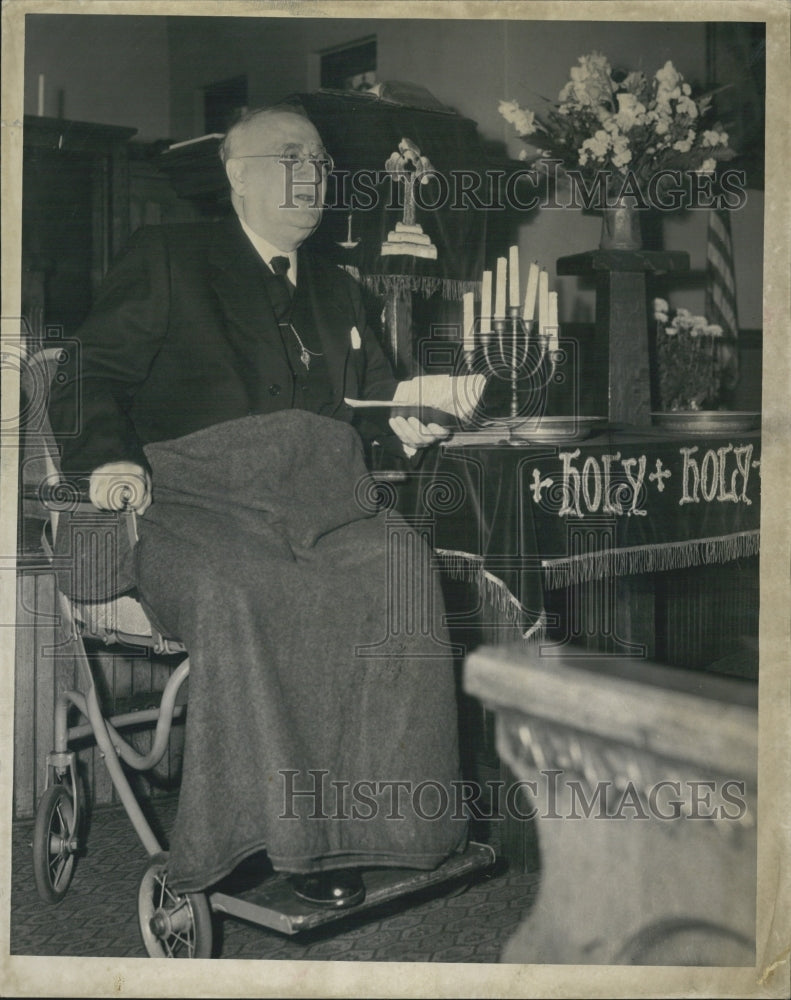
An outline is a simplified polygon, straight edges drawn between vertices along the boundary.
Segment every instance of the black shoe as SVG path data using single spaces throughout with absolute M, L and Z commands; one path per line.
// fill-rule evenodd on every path
M 359 873 L 355 870 L 336 870 L 324 872 L 294 875 L 290 876 L 290 883 L 294 892 L 300 899 L 313 905 L 336 908 L 352 907 L 362 903 L 365 898 L 365 886 Z

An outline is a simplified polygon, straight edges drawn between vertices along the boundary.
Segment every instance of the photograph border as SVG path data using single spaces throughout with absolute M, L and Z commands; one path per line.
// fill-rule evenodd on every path
M 349 996 L 654 997 L 783 997 L 788 994 L 791 932 L 791 883 L 789 879 L 789 818 L 791 814 L 791 770 L 789 766 L 789 567 L 791 552 L 791 467 L 789 451 L 789 409 L 791 322 L 789 303 L 791 189 L 787 183 L 791 153 L 788 107 L 791 79 L 788 38 L 791 8 L 785 0 L 701 0 L 693 3 L 644 0 L 548 3 L 541 0 L 458 2 L 415 0 L 373 0 L 363 8 L 352 0 L 329 2 L 208 0 L 4 0 L 2 12 L 2 336 L 5 343 L 18 339 L 21 310 L 21 181 L 25 15 L 42 13 L 139 14 L 166 16 L 386 17 L 557 20 L 767 21 L 767 52 L 762 459 L 761 491 L 759 753 L 757 959 L 755 968 L 625 968 L 621 967 L 263 961 L 224 960 L 219 967 L 199 961 L 173 968 L 157 960 L 22 956 L 9 954 L 10 850 L 4 850 L 0 879 L 0 994 L 6 996 Z M 16 599 L 15 572 L 18 448 L 12 437 L 4 436 L 0 458 L 0 616 L 2 657 L 0 706 L 2 816 L 0 834 L 4 848 L 10 846 Z M 12 365 L 3 364 L 0 427 L 12 426 L 19 404 L 19 385 Z

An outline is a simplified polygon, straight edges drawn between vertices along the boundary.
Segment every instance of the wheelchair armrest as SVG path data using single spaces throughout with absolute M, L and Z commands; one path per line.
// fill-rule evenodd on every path
M 34 499 L 47 511 L 49 515 L 42 532 L 42 546 L 48 557 L 52 559 L 54 548 L 54 539 L 58 529 L 58 521 L 61 514 L 66 513 L 84 519 L 100 517 L 122 517 L 130 546 L 133 550 L 138 541 L 137 516 L 134 510 L 114 511 L 103 511 L 88 500 L 65 495 L 56 487 L 43 487 L 36 491 L 28 490 L 22 492 L 26 499 Z

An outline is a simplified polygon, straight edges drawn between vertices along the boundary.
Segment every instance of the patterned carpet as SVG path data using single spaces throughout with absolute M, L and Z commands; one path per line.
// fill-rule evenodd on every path
M 350 917 L 320 929 L 290 937 L 235 919 L 214 915 L 215 956 L 224 958 L 312 960 L 459 962 L 496 963 L 506 942 L 527 914 L 538 892 L 539 875 L 511 873 L 500 861 L 490 873 L 478 875 L 461 895 L 428 895 L 398 900 L 386 909 Z M 92 814 L 86 853 L 78 859 L 72 886 L 63 901 L 55 907 L 40 901 L 35 889 L 32 866 L 33 821 L 17 822 L 13 829 L 13 865 L 11 915 L 11 954 L 144 958 L 137 917 L 137 889 L 146 864 L 145 853 L 121 807 L 105 807 Z M 164 829 L 169 828 L 175 813 L 175 798 L 157 799 L 156 811 Z M 491 844 L 496 845 L 497 830 L 489 830 Z

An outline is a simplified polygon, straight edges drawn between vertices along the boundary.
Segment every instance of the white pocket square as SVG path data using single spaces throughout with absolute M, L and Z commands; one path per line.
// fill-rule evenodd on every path
M 351 345 L 354 350 L 359 350 L 362 345 L 361 337 L 359 332 L 356 326 L 351 327 Z

